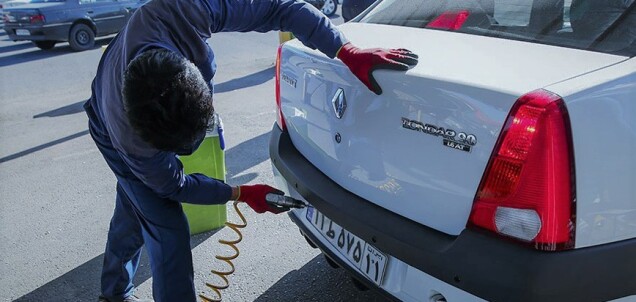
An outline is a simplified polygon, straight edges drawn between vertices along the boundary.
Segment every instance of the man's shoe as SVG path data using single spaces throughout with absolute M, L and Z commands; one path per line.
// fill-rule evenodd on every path
M 136 295 L 132 295 L 127 297 L 122 300 L 110 300 L 102 296 L 100 296 L 98 302 L 154 302 L 154 300 L 150 299 L 141 299 L 135 296 Z

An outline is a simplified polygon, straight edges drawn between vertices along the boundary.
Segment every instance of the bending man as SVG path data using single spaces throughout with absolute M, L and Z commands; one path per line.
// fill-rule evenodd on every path
M 216 67 L 214 53 L 206 41 L 213 33 L 228 31 L 260 31 L 281 30 L 290 31 L 306 45 L 318 49 L 330 57 L 338 56 L 366 86 L 380 94 L 379 87 L 370 74 L 376 68 L 408 69 L 408 64 L 416 64 L 416 57 L 406 50 L 363 50 L 355 47 L 316 9 L 306 3 L 289 0 L 153 0 L 137 10 L 126 26 L 109 45 L 102 57 L 92 87 L 92 95 L 85 105 L 92 137 L 117 179 L 116 204 L 109 231 L 102 274 L 101 302 L 135 301 L 133 280 L 139 261 L 141 247 L 145 244 L 149 255 L 153 279 L 153 296 L 156 301 L 171 302 L 196 302 L 188 224 L 181 207 L 181 202 L 200 204 L 222 204 L 230 200 L 244 201 L 257 212 L 278 212 L 265 203 L 264 195 L 277 189 L 262 184 L 233 187 L 200 174 L 185 174 L 177 155 L 191 154 L 202 141 L 213 113 L 212 96 L 212 80 Z

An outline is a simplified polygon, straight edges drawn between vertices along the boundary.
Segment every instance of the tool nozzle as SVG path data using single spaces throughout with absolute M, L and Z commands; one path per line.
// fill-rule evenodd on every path
M 306 207 L 306 205 L 303 201 L 295 199 L 291 197 L 278 194 L 274 193 L 268 193 L 265 198 L 267 203 L 273 206 L 276 206 L 290 208 L 302 208 Z

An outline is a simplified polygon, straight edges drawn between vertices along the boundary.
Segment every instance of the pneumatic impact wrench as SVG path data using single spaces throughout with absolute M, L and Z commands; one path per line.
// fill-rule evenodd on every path
M 296 209 L 304 208 L 308 205 L 304 202 L 291 197 L 279 194 L 273 193 L 268 193 L 265 198 L 268 205 L 269 205 L 282 210 L 288 210 L 292 208 L 298 208 Z

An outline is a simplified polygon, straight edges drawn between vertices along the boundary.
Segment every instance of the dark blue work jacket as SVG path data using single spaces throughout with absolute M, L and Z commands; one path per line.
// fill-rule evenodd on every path
M 216 67 L 213 51 L 206 42 L 212 33 L 234 31 L 244 32 L 251 31 L 264 32 L 274 30 L 290 31 L 306 45 L 319 50 L 333 58 L 346 40 L 324 15 L 307 3 L 288 0 L 152 0 L 135 12 L 127 25 L 108 46 L 100 62 L 92 87 L 92 95 L 87 105 L 91 106 L 96 115 L 90 121 L 93 128 L 109 139 L 131 172 L 131 177 L 140 180 L 161 197 L 198 204 L 217 204 L 226 202 L 230 198 L 231 188 L 224 183 L 199 174 L 184 174 L 181 163 L 173 152 L 160 151 L 152 147 L 135 134 L 125 115 L 121 93 L 123 74 L 128 63 L 143 51 L 152 48 L 165 48 L 179 53 L 194 63 L 200 70 L 205 80 L 211 83 Z

